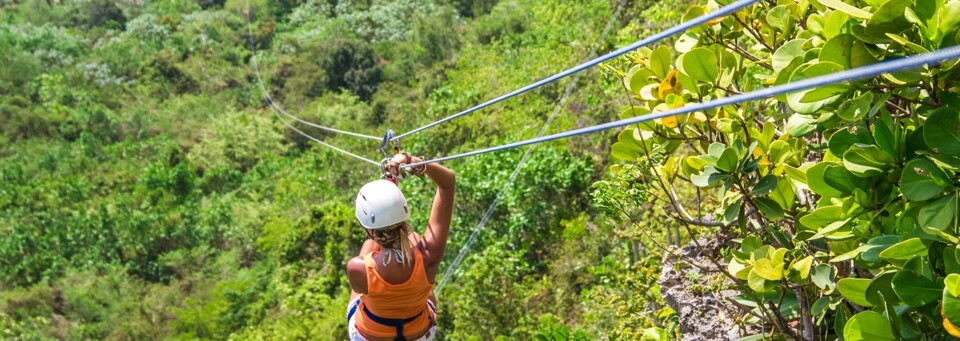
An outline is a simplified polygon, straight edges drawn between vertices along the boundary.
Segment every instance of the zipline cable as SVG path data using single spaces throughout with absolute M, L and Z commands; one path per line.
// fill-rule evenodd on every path
M 600 57 L 593 59 L 571 68 L 518 89 L 514 91 L 488 101 L 455 114 L 396 136 L 390 141 L 397 140 L 476 111 L 556 81 L 605 61 L 615 58 L 644 46 L 654 43 L 676 34 L 698 26 L 716 18 L 728 15 L 740 9 L 759 1 L 760 0 L 739 0 L 716 10 L 675 26 Z
M 380 141 L 383 137 L 379 137 L 342 130 L 313 123 L 300 118 L 287 112 L 278 104 L 274 100 L 265 89 L 257 61 L 255 45 L 252 34 L 252 24 L 250 16 L 249 0 L 248 0 L 245 14 L 247 21 L 248 36 L 250 43 L 252 53 L 251 58 L 255 72 L 259 81 L 259 86 L 264 98 L 268 101 L 271 106 L 291 119 L 306 125 L 316 128 L 331 132 L 357 137 Z
M 471 234 L 453 262 L 448 267 L 441 278 L 437 283 L 434 293 L 437 297 L 444 287 L 471 249 L 477 237 L 491 217 L 494 211 L 505 196 L 507 191 L 512 185 L 537 146 L 532 144 L 527 150 L 514 169 L 507 181 L 501 188 L 495 199 Z M 538 133 L 537 138 L 545 135 L 549 127 L 555 119 L 569 95 L 571 95 L 575 89 L 577 84 L 583 73 L 577 73 L 571 80 L 552 112 Z M 594 57 L 619 16 L 621 11 L 628 0 L 622 0 L 608 22 L 587 58 Z
M 426 164 L 446 161 L 508 149 L 591 133 L 625 126 L 657 119 L 711 109 L 743 102 L 766 98 L 797 91 L 838 83 L 873 77 L 888 73 L 921 67 L 928 64 L 935 64 L 948 60 L 960 58 L 960 45 L 912 56 L 890 60 L 826 75 L 816 77 L 744 93 L 705 102 L 693 104 L 661 112 L 644 115 L 550 135 L 449 156 L 402 165 L 405 168 L 414 167 Z
M 307 134 L 296 128 L 282 117 L 276 111 L 272 111 L 276 117 L 288 127 L 309 139 L 324 146 L 344 154 L 365 162 L 370 163 L 379 167 L 380 166 L 380 162 L 365 158 L 320 140 Z

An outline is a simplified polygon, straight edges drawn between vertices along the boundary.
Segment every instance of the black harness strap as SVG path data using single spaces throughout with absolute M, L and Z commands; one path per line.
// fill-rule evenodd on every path
M 406 338 L 404 337 L 403 330 L 404 325 L 417 319 L 417 318 L 424 313 L 422 311 L 416 315 L 410 318 L 404 319 L 394 319 L 384 318 L 377 316 L 368 310 L 366 306 L 364 306 L 363 309 L 368 318 L 377 323 L 383 325 L 395 328 L 397 335 L 394 339 L 394 341 L 406 341 Z

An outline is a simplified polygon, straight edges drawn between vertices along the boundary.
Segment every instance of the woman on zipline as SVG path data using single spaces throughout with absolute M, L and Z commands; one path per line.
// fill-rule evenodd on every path
M 437 163 L 411 168 L 412 174 L 428 176 L 437 186 L 428 225 L 422 237 L 412 229 L 408 222 L 409 212 L 406 200 L 397 185 L 387 180 L 379 180 L 368 183 L 360 189 L 356 202 L 356 217 L 369 235 L 358 255 L 347 263 L 347 274 L 351 289 L 351 294 L 347 317 L 349 337 L 352 341 L 432 340 L 436 333 L 436 310 L 432 288 L 444 253 L 450 227 L 454 202 L 455 176 L 453 171 Z M 386 170 L 396 178 L 399 174 L 401 165 L 422 161 L 423 159 L 405 153 L 395 155 L 386 166 Z

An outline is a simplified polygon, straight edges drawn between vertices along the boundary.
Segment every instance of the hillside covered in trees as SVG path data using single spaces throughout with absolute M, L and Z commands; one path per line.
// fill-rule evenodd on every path
M 308 136 L 378 161 L 380 142 L 302 125 L 279 110 L 305 121 L 371 136 L 414 129 L 553 74 L 601 54 L 731 5 L 728 0 L 121 0 L 0 0 L 0 271 L 0 340 L 117 339 L 344 340 L 349 289 L 344 271 L 346 261 L 358 253 L 365 236 L 354 216 L 353 200 L 360 185 L 381 176 L 379 169 L 310 140 Z M 955 58 L 925 65 L 742 103 L 729 104 L 538 145 L 511 185 L 507 182 L 526 149 L 513 149 L 445 162 L 457 175 L 457 198 L 451 237 L 441 271 L 447 270 L 502 189 L 504 198 L 438 296 L 440 340 L 738 340 L 934 340 L 960 337 L 960 241 L 957 173 L 960 169 L 960 69 Z M 752 1 L 741 9 L 544 87 L 402 139 L 403 150 L 431 159 L 535 137 L 558 109 L 546 132 L 552 133 L 671 110 L 934 51 L 955 51 L 960 37 L 960 0 Z M 434 191 L 428 181 L 412 178 L 401 184 L 412 208 L 411 225 L 423 231 Z

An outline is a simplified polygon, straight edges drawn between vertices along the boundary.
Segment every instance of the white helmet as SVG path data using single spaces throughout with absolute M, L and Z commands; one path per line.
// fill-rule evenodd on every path
M 368 183 L 361 188 L 356 199 L 355 216 L 364 228 L 374 230 L 380 229 L 394 225 L 409 219 L 409 212 L 406 200 L 397 185 L 392 182 L 385 180 L 377 180 Z

